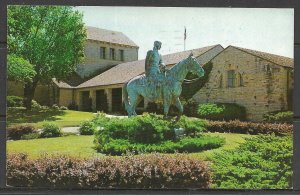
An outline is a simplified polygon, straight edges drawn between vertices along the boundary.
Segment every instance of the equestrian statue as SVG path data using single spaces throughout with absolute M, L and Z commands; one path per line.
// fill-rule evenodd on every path
M 123 96 L 125 107 L 129 117 L 137 115 L 135 109 L 138 104 L 144 96 L 144 99 L 150 102 L 163 102 L 164 115 L 167 116 L 169 111 L 170 105 L 175 105 L 178 109 L 180 113 L 179 117 L 183 112 L 183 107 L 180 101 L 179 97 L 182 91 L 182 84 L 187 74 L 191 72 L 195 74 L 199 77 L 203 77 L 205 73 L 204 70 L 197 61 L 197 60 L 192 53 L 185 59 L 182 60 L 176 64 L 170 69 L 166 70 L 165 64 L 163 62 L 159 50 L 161 47 L 162 43 L 155 40 L 153 50 L 148 51 L 145 61 L 145 74 L 137 76 L 125 83 L 123 87 Z

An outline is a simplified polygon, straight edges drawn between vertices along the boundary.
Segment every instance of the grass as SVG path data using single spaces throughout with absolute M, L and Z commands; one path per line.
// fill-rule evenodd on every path
M 49 154 L 66 154 L 72 156 L 83 158 L 93 157 L 103 155 L 98 153 L 93 149 L 94 145 L 93 141 L 94 137 L 93 135 L 89 136 L 84 136 L 70 135 L 70 136 L 55 138 L 49 138 L 29 140 L 11 141 L 7 142 L 7 153 L 27 153 L 29 156 L 29 158 L 37 158 L 41 155 L 46 153 Z M 224 149 L 232 149 L 236 148 L 239 144 L 243 143 L 245 138 L 253 136 L 253 135 L 238 134 L 226 133 L 207 133 L 212 136 L 217 136 L 224 137 L 226 142 L 222 147 L 215 149 L 201 152 L 197 153 L 190 153 L 190 155 L 206 160 L 215 152 L 220 151 Z
M 28 154 L 29 158 L 35 159 L 44 154 L 48 154 L 52 155 L 59 154 L 63 154 L 82 158 L 98 156 L 103 155 L 98 153 L 93 149 L 94 143 L 93 145 L 94 136 L 85 136 L 72 135 L 68 136 L 55 138 L 45 138 L 29 140 L 9 141 L 7 143 L 7 154 L 14 153 L 24 153 Z
M 19 108 L 9 108 L 8 111 L 7 118 L 8 124 L 20 124 L 24 123 L 31 124 L 38 128 L 40 128 L 44 122 L 55 122 L 58 126 L 63 127 L 73 126 L 77 126 L 83 121 L 92 119 L 94 116 L 94 114 L 90 112 L 86 112 L 69 110 L 55 110 L 51 109 L 26 111 L 25 109 Z

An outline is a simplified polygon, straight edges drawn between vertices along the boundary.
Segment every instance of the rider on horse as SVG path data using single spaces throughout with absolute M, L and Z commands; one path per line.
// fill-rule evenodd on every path
M 159 88 L 163 82 L 165 77 L 165 71 L 164 73 L 165 68 L 165 64 L 162 62 L 162 58 L 158 51 L 161 47 L 162 43 L 159 41 L 155 41 L 154 44 L 153 50 L 149 50 L 147 53 L 146 59 L 145 62 L 145 73 L 147 82 L 146 82 L 154 97 L 157 88 Z

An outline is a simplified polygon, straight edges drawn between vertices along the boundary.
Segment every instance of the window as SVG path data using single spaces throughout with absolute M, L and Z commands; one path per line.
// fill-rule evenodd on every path
M 244 86 L 244 84 L 243 75 L 239 73 L 239 82 L 240 86 Z
M 120 54 L 120 61 L 124 61 L 124 50 L 119 50 Z
M 100 47 L 100 59 L 105 59 L 105 47 Z
M 223 75 L 220 75 L 219 82 L 219 88 L 222 88 L 223 86 Z
M 110 49 L 110 58 L 111 60 L 115 60 L 115 49 L 111 48 Z
M 228 73 L 228 87 L 235 87 L 235 71 L 233 70 L 229 70 Z

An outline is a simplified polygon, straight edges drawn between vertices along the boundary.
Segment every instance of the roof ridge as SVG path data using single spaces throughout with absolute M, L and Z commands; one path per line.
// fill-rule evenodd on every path
M 287 58 L 292 59 L 294 59 L 286 56 L 276 54 L 270 53 L 263 51 L 262 51 L 251 49 L 241 47 L 230 45 L 231 46 L 236 48 L 239 49 L 247 51 L 252 51 L 261 53 L 265 53 L 266 54 L 275 56 L 280 57 Z

